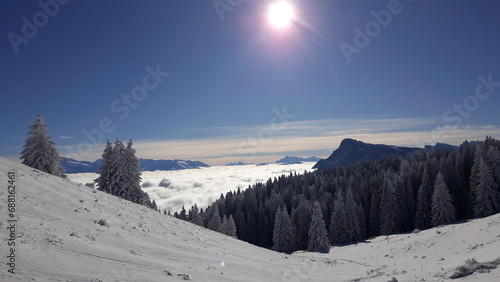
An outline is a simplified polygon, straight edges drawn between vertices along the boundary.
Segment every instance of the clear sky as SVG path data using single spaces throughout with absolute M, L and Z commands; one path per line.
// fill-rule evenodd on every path
M 0 155 L 17 159 L 35 114 L 42 113 L 61 154 L 81 160 L 96 160 L 101 153 L 105 139 L 134 139 L 138 157 L 160 159 L 184 159 L 199 160 L 214 165 L 235 161 L 251 162 L 272 161 L 285 155 L 326 157 L 347 136 L 367 142 L 414 146 L 442 142 L 457 144 L 466 139 L 482 139 L 487 135 L 500 138 L 500 2 L 493 0 L 462 1 L 396 0 L 370 1 L 290 0 L 295 12 L 290 25 L 280 29 L 271 25 L 267 17 L 269 1 L 240 1 L 236 0 L 204 1 L 169 0 L 161 1 L 50 0 L 32 1 L 2 0 L 0 6 L 0 90 L 2 98 L 0 116 Z

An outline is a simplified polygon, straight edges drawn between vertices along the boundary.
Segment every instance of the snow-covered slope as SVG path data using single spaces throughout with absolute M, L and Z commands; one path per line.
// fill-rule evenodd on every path
M 371 241 L 343 247 L 332 248 L 329 254 L 309 253 L 301 252 L 287 255 L 256 247 L 240 241 L 164 215 L 73 182 L 35 171 L 20 164 L 0 157 L 0 204 L 1 223 L 0 244 L 1 261 L 0 270 L 0 281 L 180 281 L 188 278 L 194 281 L 387 281 L 393 277 L 401 281 L 441 281 L 468 258 L 474 258 L 479 261 L 492 260 L 499 256 L 500 244 L 500 215 L 460 224 L 415 233 L 376 238 Z M 7 172 L 17 170 L 16 251 L 16 274 L 10 274 L 5 262 L 8 252 L 7 213 Z M 477 273 L 464 279 L 471 281 L 500 281 L 500 269 L 495 269 L 488 273 Z M 103 219 L 109 226 L 104 226 L 97 223 Z

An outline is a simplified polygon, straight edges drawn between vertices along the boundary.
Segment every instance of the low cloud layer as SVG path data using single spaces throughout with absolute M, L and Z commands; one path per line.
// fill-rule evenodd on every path
M 171 212 L 178 211 L 184 206 L 187 210 L 196 203 L 199 206 L 205 208 L 215 200 L 219 198 L 221 194 L 225 194 L 230 191 L 235 191 L 239 188 L 243 190 L 258 182 L 265 182 L 270 178 L 284 174 L 295 173 L 302 173 L 306 170 L 311 171 L 314 163 L 305 163 L 301 164 L 286 165 L 272 164 L 260 166 L 252 165 L 226 167 L 224 166 L 217 166 L 199 169 L 194 169 L 175 171 L 164 171 L 142 172 L 142 179 L 143 190 L 148 193 L 151 199 L 156 201 L 160 208 L 170 210 Z M 84 184 L 92 182 L 99 175 L 90 173 L 83 173 L 79 174 L 68 174 L 70 180 Z

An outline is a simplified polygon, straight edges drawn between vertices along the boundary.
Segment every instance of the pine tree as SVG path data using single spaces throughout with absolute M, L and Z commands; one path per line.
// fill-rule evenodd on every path
M 110 186 L 111 172 L 110 174 L 111 168 L 111 162 L 112 146 L 111 142 L 107 139 L 105 149 L 103 150 L 102 159 L 102 163 L 99 170 L 99 177 L 93 181 L 96 183 L 97 187 L 98 190 L 103 191 L 110 193 L 110 189 L 109 184 Z
M 246 238 L 248 243 L 256 244 L 258 240 L 257 235 L 257 227 L 258 221 L 257 223 L 258 209 L 258 202 L 256 192 L 254 189 L 248 189 L 243 193 L 244 197 L 244 204 L 243 208 L 245 212 L 246 217 L 245 221 L 246 225 L 244 229 Z
M 469 150 L 465 148 L 468 144 L 464 144 L 466 145 L 461 146 L 460 150 L 456 156 L 455 165 L 454 176 L 453 176 L 455 184 L 455 193 L 452 193 L 452 198 L 455 205 L 456 211 L 456 216 L 458 220 L 464 219 L 468 216 L 467 211 L 468 211 L 469 191 L 469 186 L 467 182 L 468 177 L 465 165 L 465 155 L 468 154 L 464 151 Z
M 367 234 L 366 222 L 366 218 L 364 210 L 362 203 L 359 203 L 358 207 L 357 208 L 357 215 L 359 220 L 360 232 L 360 236 L 359 240 L 366 238 Z
M 269 220 L 271 226 L 274 222 L 276 213 L 279 207 L 280 207 L 286 204 L 285 203 L 282 195 L 275 192 L 273 192 L 265 202 L 264 206 L 268 212 L 269 216 L 268 220 Z M 263 219 L 259 219 L 259 221 L 261 220 Z
M 183 220 L 187 220 L 186 210 L 185 209 L 184 204 L 181 209 L 181 212 L 179 214 L 179 219 Z
M 401 230 L 404 231 L 412 230 L 415 216 L 415 203 L 413 187 L 410 178 L 412 172 L 412 168 L 409 160 L 405 159 L 401 162 L 399 174 L 395 184 L 397 186 L 396 193 L 398 197 L 398 203 L 400 207 L 401 213 Z
M 247 214 L 246 223 L 246 234 L 248 242 L 252 244 L 257 245 L 259 241 L 259 239 L 257 233 L 258 227 L 257 229 L 258 223 L 256 211 L 252 212 L 248 212 Z
M 247 229 L 247 225 L 245 217 L 245 213 L 242 212 L 241 215 L 237 228 L 237 235 L 239 239 L 243 240 L 248 242 Z
M 374 193 L 371 198 L 370 209 L 370 233 L 369 231 L 370 236 L 376 236 L 380 235 L 380 206 L 381 198 L 380 193 Z
M 222 219 L 221 223 L 221 227 L 219 231 L 221 233 L 227 235 L 226 232 L 226 230 L 228 222 L 228 218 L 223 216 Z
M 403 229 L 407 231 L 409 230 L 413 230 L 414 225 L 415 211 L 415 195 L 413 187 L 408 175 L 408 178 L 402 183 L 403 187 L 401 187 L 403 191 L 404 189 L 404 194 L 403 213 L 403 218 L 402 216 L 403 224 Z
M 123 156 L 124 176 L 124 182 L 122 186 L 122 191 L 119 196 L 127 200 L 146 206 L 150 206 L 151 204 L 149 197 L 142 189 L 140 185 L 141 179 L 140 165 L 136 156 L 135 155 L 136 151 L 132 148 L 133 142 L 132 140 L 129 140 L 126 147 L 123 151 Z
M 197 204 L 195 204 L 191 212 L 191 216 L 192 216 L 190 220 L 192 223 L 200 226 L 204 226 L 202 217 L 200 216 L 200 212 L 198 208 Z
M 257 219 L 258 224 L 257 225 L 257 245 L 260 246 L 271 246 L 272 244 L 272 240 L 268 240 L 272 238 L 272 227 L 267 216 L 265 212 L 264 205 L 260 201 L 258 210 Z
M 455 208 L 452 202 L 451 196 L 446 185 L 443 175 L 439 172 L 436 178 L 434 186 L 434 191 L 432 197 L 432 203 L 431 207 L 432 213 L 432 225 L 436 226 L 453 223 L 455 220 Z
M 500 207 L 498 191 L 498 186 L 495 182 L 493 178 L 491 170 L 487 163 L 484 160 L 481 156 L 477 172 L 477 176 L 473 175 L 477 181 L 473 191 L 474 195 L 474 213 L 475 217 L 485 217 L 493 214 L 497 212 Z M 471 179 L 473 176 L 471 174 Z
M 113 148 L 108 140 L 103 153 L 103 161 L 100 170 L 100 176 L 93 181 L 98 184 L 98 189 L 132 202 L 151 207 L 152 204 L 147 194 L 142 189 L 140 185 L 141 178 L 140 165 L 135 155 L 135 149 L 132 148 L 132 139 L 128 143 L 126 148 L 117 137 Z
M 487 154 L 488 159 L 487 163 L 489 164 L 494 180 L 498 183 L 500 183 L 500 150 L 498 147 L 492 146 L 488 149 Z
M 393 234 L 399 232 L 399 222 L 400 216 L 398 208 L 397 198 L 392 181 L 387 175 L 384 179 L 381 204 L 381 219 L 380 217 L 381 226 L 380 226 L 382 234 L 387 235 Z
M 334 245 L 340 245 L 348 243 L 348 236 L 346 232 L 346 228 L 347 210 L 342 196 L 341 189 L 337 189 L 336 198 L 334 202 L 334 207 L 331 215 L 330 222 L 329 231 L 330 243 Z
M 50 174 L 61 177 L 64 177 L 64 171 L 61 164 L 61 159 L 55 147 L 55 143 L 51 139 L 47 132 L 48 127 L 45 123 L 41 115 L 37 114 L 32 125 L 29 127 L 30 131 L 28 133 L 29 136 L 26 140 L 21 153 L 22 164 L 26 165 Z
M 296 245 L 296 249 L 302 250 L 307 248 L 308 238 L 308 233 L 310 225 L 312 208 L 310 202 L 304 199 L 300 201 L 298 206 L 292 211 L 291 218 L 293 227 L 295 234 Z
M 156 211 L 159 211 L 157 204 L 155 200 L 153 200 L 150 207 L 152 207 L 150 208 Z
M 281 209 L 279 207 L 276 213 L 274 226 L 273 233 L 273 250 L 280 252 L 292 252 L 295 248 L 295 243 L 294 232 L 292 226 L 292 224 L 285 206 Z
M 236 238 L 237 238 L 236 229 L 235 223 L 233 218 L 231 214 L 229 217 L 224 217 L 221 227 L 221 231 L 220 232 L 228 236 L 230 236 Z
M 357 206 L 351 191 L 351 188 L 349 187 L 346 193 L 346 205 L 345 203 L 346 211 L 345 230 L 347 237 L 347 242 L 354 242 L 360 240 L 361 238 L 360 222 L 358 218 L 357 211 Z
M 479 144 L 475 146 L 474 160 L 473 163 L 471 170 L 469 181 L 470 188 L 469 193 L 469 207 L 470 211 L 468 212 L 471 212 L 477 217 L 476 213 L 474 211 L 475 207 L 475 196 L 476 198 L 475 192 L 477 189 L 478 184 L 479 186 L 479 175 L 480 161 L 484 154 L 484 146 L 483 144 Z
M 112 148 L 109 161 L 110 163 L 110 167 L 109 171 L 110 177 L 108 187 L 106 192 L 116 196 L 120 196 L 119 193 L 122 188 L 123 184 L 125 181 L 125 172 L 123 156 L 124 146 L 121 140 L 117 138 L 114 143 L 114 147 Z
M 330 246 L 328 236 L 323 218 L 320 204 L 317 202 L 315 202 L 313 210 L 309 232 L 309 236 L 308 251 L 317 252 L 315 251 L 324 252 L 329 252 Z
M 432 193 L 432 187 L 427 169 L 426 167 L 423 173 L 421 185 L 418 192 L 417 201 L 415 220 L 415 228 L 422 230 L 429 228 L 431 225 L 431 217 L 430 200 Z
M 237 237 L 241 239 L 242 231 L 240 228 L 242 226 L 241 223 L 244 219 L 243 213 L 241 209 L 241 205 L 240 196 L 235 194 L 234 196 L 235 204 L 235 211 L 233 215 L 233 218 L 235 222 L 237 233 Z
M 220 232 L 222 223 L 221 222 L 220 214 L 219 212 L 218 205 L 214 203 L 213 207 L 214 206 L 212 215 L 209 221 L 208 220 L 207 228 L 214 231 L 219 232 Z

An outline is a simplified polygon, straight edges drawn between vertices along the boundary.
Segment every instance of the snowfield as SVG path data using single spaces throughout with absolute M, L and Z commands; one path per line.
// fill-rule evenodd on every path
M 1 262 L 0 269 L 0 281 L 179 281 L 183 280 L 202 281 L 389 281 L 393 277 L 400 281 L 443 281 L 468 259 L 473 258 L 480 262 L 493 260 L 500 256 L 500 214 L 482 219 L 432 229 L 416 233 L 378 237 L 362 243 L 332 248 L 328 254 L 299 252 L 289 255 L 261 248 L 162 214 L 79 184 L 34 170 L 16 162 L 0 157 L 0 203 L 1 224 L 0 243 Z M 9 267 L 5 263 L 8 252 L 7 211 L 7 171 L 16 171 L 16 247 L 15 275 L 8 272 Z M 475 273 L 459 281 L 500 281 L 500 269 L 496 268 L 487 273 Z
M 197 169 L 191 169 L 172 171 L 143 171 L 141 184 L 144 191 L 150 196 L 151 200 L 155 200 L 159 208 L 169 210 L 173 213 L 176 211 L 180 211 L 183 205 L 187 210 L 196 203 L 200 207 L 205 208 L 219 198 L 221 194 L 225 194 L 230 191 L 235 191 L 239 188 L 243 190 L 258 182 L 265 182 L 270 178 L 292 173 L 302 174 L 305 171 L 313 171 L 314 162 L 305 162 L 307 163 L 286 165 L 279 164 L 230 166 L 216 166 Z M 98 174 L 92 173 L 80 173 L 78 174 L 68 174 L 69 179 L 83 184 L 88 183 L 92 183 L 98 176 Z M 165 186 L 158 185 L 165 179 Z

